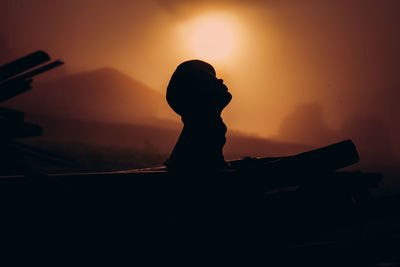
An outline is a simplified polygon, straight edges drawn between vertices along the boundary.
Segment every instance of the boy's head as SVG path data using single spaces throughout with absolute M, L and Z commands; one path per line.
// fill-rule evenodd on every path
M 171 78 L 167 89 L 167 93 L 166 97 L 169 104 L 174 111 L 183 117 L 200 116 L 212 113 L 220 113 L 223 109 L 230 101 L 232 97 L 227 88 L 223 83 L 223 80 L 217 79 L 215 69 L 209 64 L 199 60 L 192 60 L 181 63 L 176 69 Z

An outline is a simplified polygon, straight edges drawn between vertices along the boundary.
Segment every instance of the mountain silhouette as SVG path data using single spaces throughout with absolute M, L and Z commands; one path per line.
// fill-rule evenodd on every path
M 156 119 L 170 119 L 175 117 L 165 102 L 164 96 L 160 93 L 148 87 L 142 83 L 112 68 L 103 68 L 97 70 L 70 75 L 64 77 L 50 82 L 34 84 L 33 90 L 7 102 L 8 107 L 20 109 L 28 113 L 48 116 L 91 121 L 119 123 L 147 123 Z

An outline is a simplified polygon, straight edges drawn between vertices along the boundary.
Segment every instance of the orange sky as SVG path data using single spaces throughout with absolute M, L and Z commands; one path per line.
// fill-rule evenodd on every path
M 230 128 L 266 136 L 285 136 L 290 139 L 290 134 L 283 134 L 282 122 L 295 114 L 304 105 L 319 106 L 324 127 L 335 130 L 355 116 L 373 117 L 384 122 L 394 139 L 399 131 L 394 117 L 388 115 L 400 113 L 393 99 L 398 99 L 400 87 L 400 27 L 400 2 L 395 0 L 375 1 L 370 0 L 328 1 L 174 1 L 161 0 L 155 1 L 102 0 L 68 1 L 35 0 L 5 0 L 0 3 L 0 36 L 6 37 L 12 54 L 16 57 L 38 49 L 44 49 L 52 55 L 64 59 L 68 72 L 75 72 L 107 66 L 113 67 L 163 93 L 175 67 L 181 62 L 199 56 L 189 43 L 193 37 L 189 26 L 196 18 L 210 14 L 230 17 L 236 40 L 231 55 L 219 60 L 206 59 L 216 67 L 217 75 L 224 79 L 235 98 L 223 115 Z M 289 128 L 289 132 L 299 130 Z

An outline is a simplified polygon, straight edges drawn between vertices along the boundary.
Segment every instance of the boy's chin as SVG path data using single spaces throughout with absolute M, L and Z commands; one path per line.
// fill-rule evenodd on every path
M 225 94 L 223 101 L 222 99 L 221 104 L 218 109 L 220 113 L 221 111 L 222 113 L 222 111 L 230 102 L 232 98 L 232 95 L 228 92 L 226 92 L 226 96 Z
M 232 98 L 232 94 L 231 93 L 227 91 L 226 93 L 227 95 L 228 100 L 229 98 L 228 103 L 230 102 Z
M 224 104 L 225 102 L 224 107 L 229 104 L 232 99 L 232 97 L 231 93 L 227 92 L 226 91 L 225 99 Z

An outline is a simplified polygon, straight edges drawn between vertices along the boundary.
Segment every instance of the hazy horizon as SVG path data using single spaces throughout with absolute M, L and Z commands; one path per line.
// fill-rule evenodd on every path
M 334 141 L 343 137 L 362 139 L 361 142 L 373 143 L 383 152 L 390 146 L 399 155 L 400 143 L 397 139 L 400 129 L 397 122 L 400 109 L 397 104 L 400 85 L 399 67 L 400 61 L 400 36 L 398 32 L 400 3 L 396 1 L 321 1 L 310 0 L 299 3 L 295 1 L 193 1 L 189 4 L 172 0 L 142 1 L 58 1 L 41 0 L 33 2 L 22 0 L 18 1 L 2 1 L 0 10 L 0 63 L 39 49 L 47 50 L 53 58 L 60 58 L 66 62 L 64 73 L 76 73 L 106 67 L 113 67 L 164 95 L 166 86 L 172 73 L 178 64 L 187 59 L 198 58 L 210 62 L 216 68 L 218 77 L 223 78 L 233 95 L 233 101 L 224 112 L 223 117 L 229 128 L 265 137 L 273 137 L 281 140 L 320 144 Z M 192 41 L 201 42 L 201 36 L 191 36 L 197 31 L 196 24 L 216 20 L 232 30 L 228 44 L 224 44 L 230 54 L 219 57 L 222 52 L 208 54 L 198 50 Z M 205 41 L 213 38 L 204 34 Z M 365 134 L 371 131 L 378 134 Z

